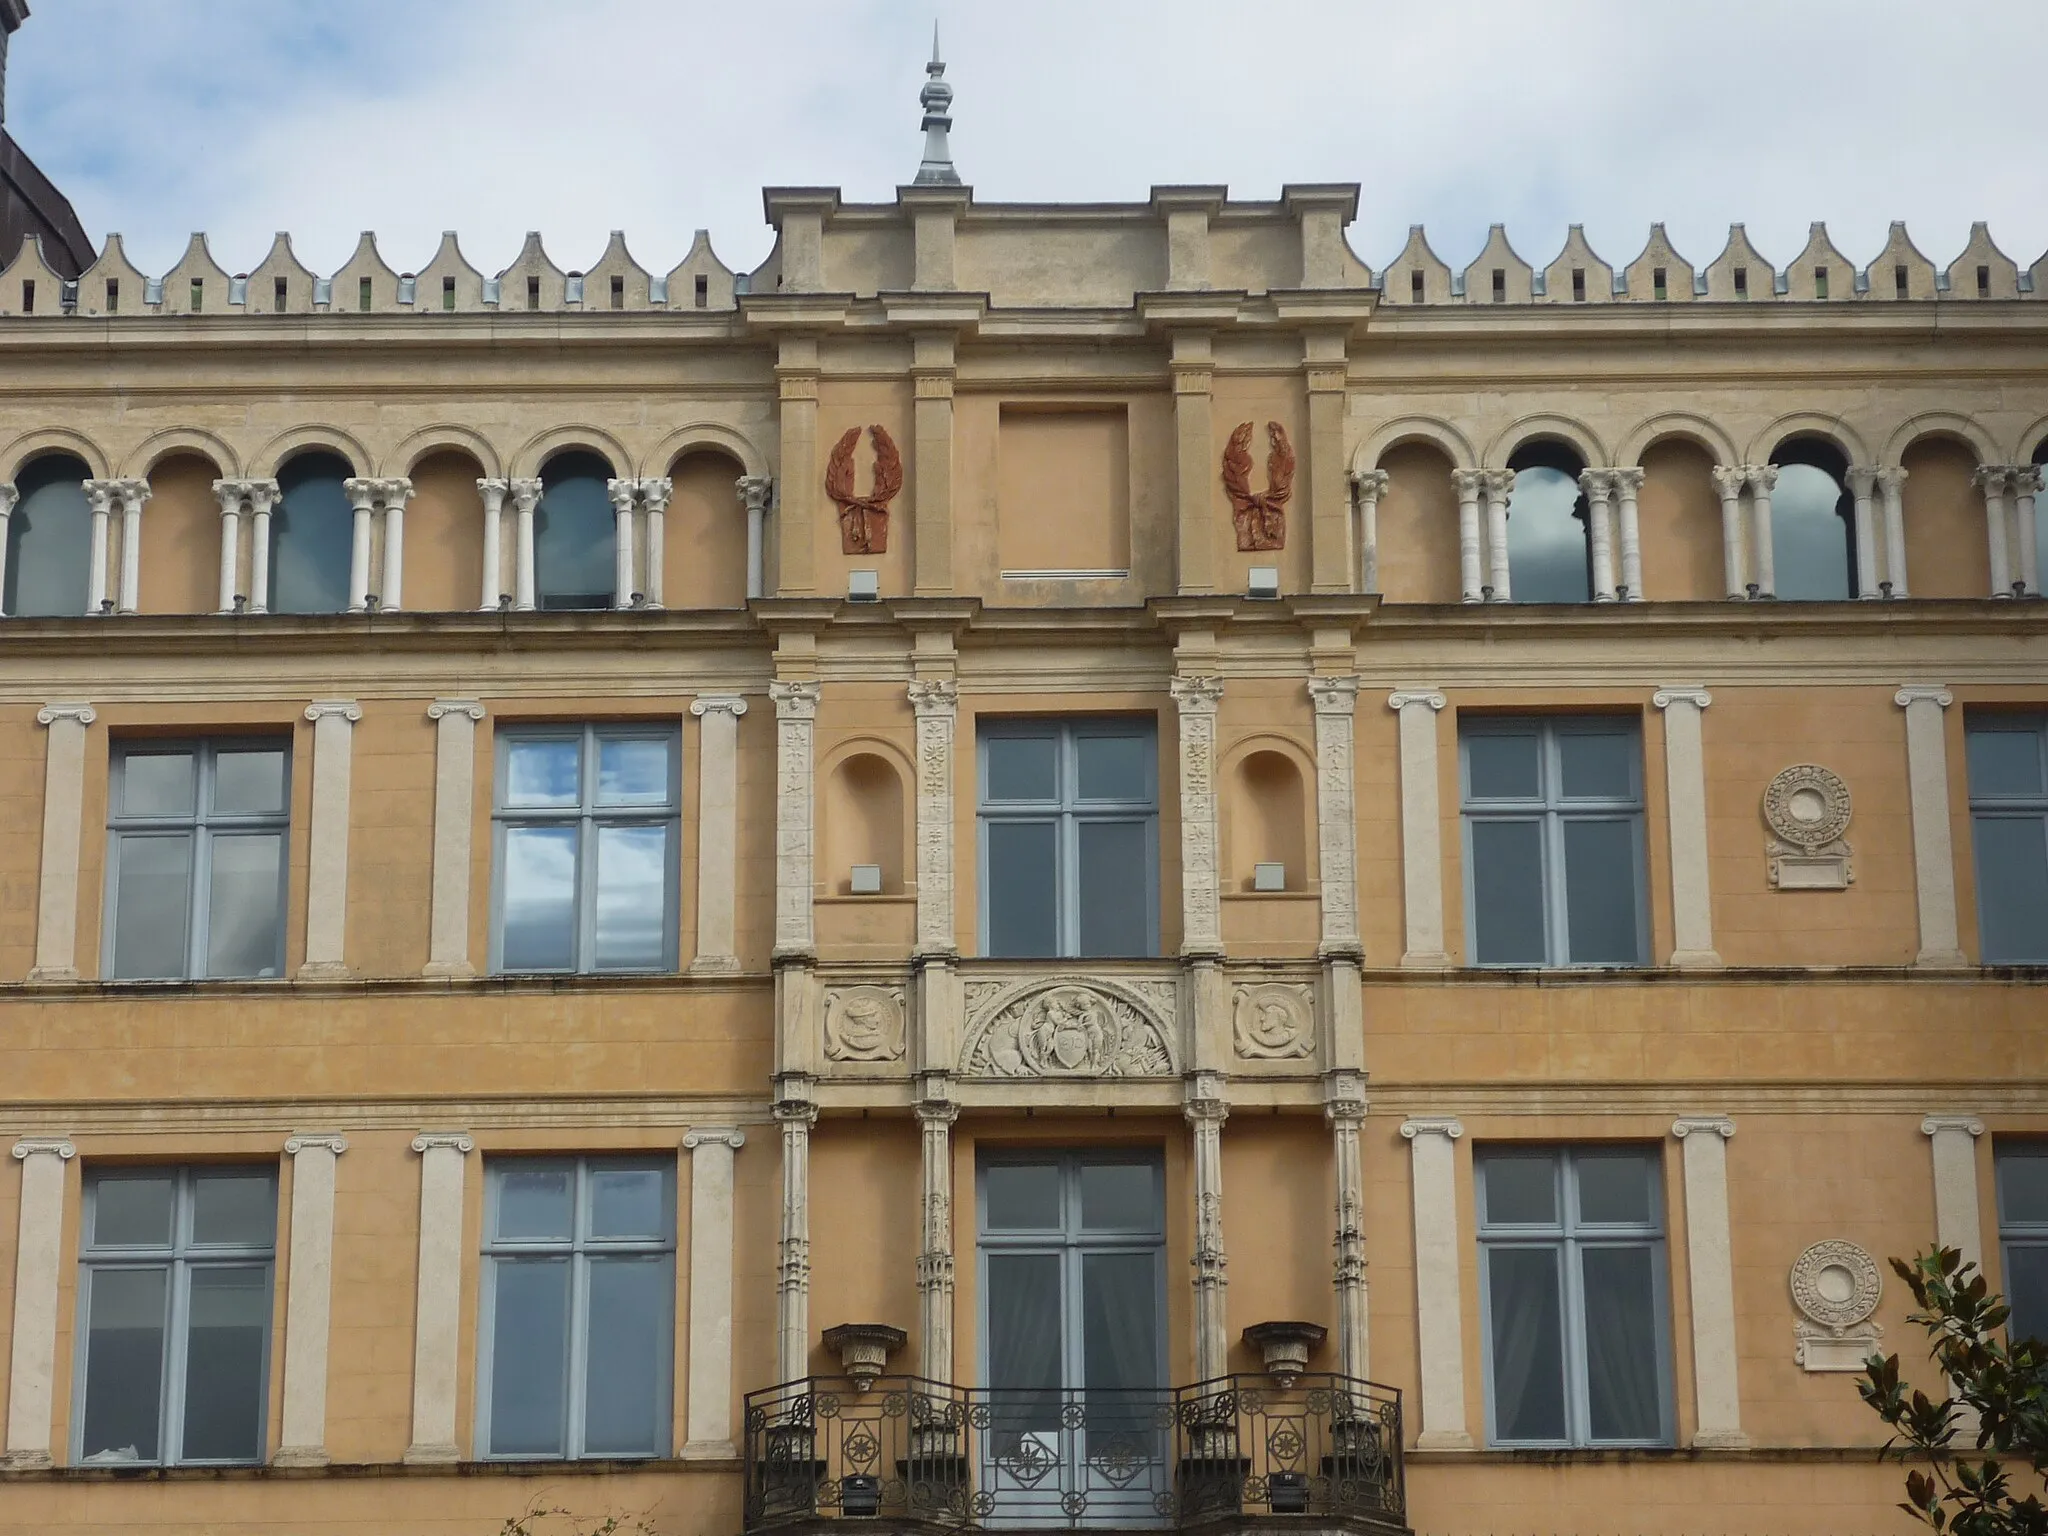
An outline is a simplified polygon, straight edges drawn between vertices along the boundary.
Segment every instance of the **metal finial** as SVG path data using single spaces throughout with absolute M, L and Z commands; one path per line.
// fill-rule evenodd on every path
M 932 58 L 926 67 L 927 79 L 920 92 L 925 138 L 924 155 L 912 184 L 919 185 L 960 185 L 961 180 L 952 162 L 948 136 L 952 121 L 949 110 L 953 97 L 952 87 L 944 80 L 945 66 L 940 53 L 938 25 L 934 22 Z

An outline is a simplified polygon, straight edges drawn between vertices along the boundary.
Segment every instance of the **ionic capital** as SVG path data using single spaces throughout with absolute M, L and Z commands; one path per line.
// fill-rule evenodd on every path
M 720 1145 L 736 1151 L 745 1144 L 745 1135 L 740 1127 L 729 1125 L 692 1126 L 682 1139 L 682 1148 L 693 1151 L 701 1146 Z
M 337 1157 L 348 1150 L 348 1142 L 343 1135 L 326 1133 L 314 1134 L 301 1133 L 292 1135 L 284 1144 L 283 1151 L 288 1156 L 296 1157 L 302 1152 L 310 1150 L 323 1150 Z
M 31 1155 L 43 1154 L 54 1155 L 62 1161 L 68 1161 L 76 1155 L 75 1145 L 65 1137 L 42 1137 L 28 1136 L 17 1140 L 12 1147 L 12 1155 L 15 1159 L 26 1161 Z
M 1953 703 L 1953 694 L 1942 685 L 1909 685 L 1899 689 L 1895 694 L 1895 704 L 1903 708 L 1918 703 L 1933 703 L 1945 710 Z
M 1452 1141 L 1461 1138 L 1465 1132 L 1462 1124 L 1456 1117 L 1442 1116 L 1419 1116 L 1405 1119 L 1400 1128 L 1400 1133 L 1404 1139 L 1414 1140 L 1421 1136 L 1440 1136 Z
M 437 721 L 447 716 L 456 715 L 465 716 L 473 721 L 481 721 L 487 712 L 480 701 L 469 699 L 436 699 L 427 708 L 428 719 Z
M 36 716 L 39 725 L 49 726 L 60 720 L 71 720 L 83 726 L 92 724 L 97 718 L 95 708 L 88 703 L 79 701 L 50 702 L 39 709 Z
M 455 1131 L 443 1132 L 421 1132 L 412 1139 L 411 1148 L 415 1153 L 423 1153 L 435 1149 L 450 1149 L 465 1155 L 474 1150 L 474 1142 L 470 1133 Z
M 1412 687 L 1391 692 L 1388 697 L 1388 707 L 1398 712 L 1410 706 L 1425 706 L 1433 712 L 1439 712 L 1447 706 L 1447 700 L 1444 694 L 1436 690 L 1422 687 Z
M 304 719 L 316 723 L 324 718 L 335 717 L 352 724 L 361 719 L 361 707 L 353 700 L 322 700 L 313 702 L 304 710 Z
M 709 713 L 726 713 L 736 718 L 747 713 L 747 703 L 742 697 L 729 695 L 705 695 L 694 699 L 689 707 L 690 715 L 701 718 Z
M 1308 679 L 1306 685 L 1315 714 L 1350 716 L 1355 712 L 1356 698 L 1360 688 L 1360 680 L 1355 676 L 1317 676 Z
M 1711 694 L 1704 687 L 1676 687 L 1660 689 L 1653 693 L 1652 702 L 1654 707 L 1660 710 L 1668 709 L 1674 703 L 1688 703 L 1702 711 L 1713 703 Z
M 1974 1138 L 1981 1136 L 1985 1130 L 1984 1122 L 1974 1115 L 1960 1114 L 1927 1114 L 1921 1122 L 1921 1133 L 1931 1136 L 1944 1132 L 1963 1132 Z
M 1736 1129 L 1734 1121 L 1726 1116 L 1707 1115 L 1703 1116 L 1683 1116 L 1674 1121 L 1671 1134 L 1682 1140 L 1694 1133 L 1711 1133 L 1725 1140 L 1732 1138 Z

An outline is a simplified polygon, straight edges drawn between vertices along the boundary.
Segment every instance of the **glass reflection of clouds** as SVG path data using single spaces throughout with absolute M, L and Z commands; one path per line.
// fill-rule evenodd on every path
M 543 493 L 535 518 L 535 552 L 537 593 L 543 609 L 593 609 L 610 607 L 614 599 L 616 523 L 607 483 L 613 472 L 605 458 L 581 450 L 558 454 L 542 469 Z
M 348 462 L 333 453 L 315 452 L 298 455 L 281 468 L 277 476 L 280 498 L 271 518 L 269 608 L 277 613 L 302 614 L 341 612 L 348 607 L 352 554 L 353 510 L 343 485 L 353 472 Z
M 669 797 L 670 742 L 663 739 L 600 739 L 598 750 L 598 803 L 604 805 L 664 805 Z
M 36 459 L 22 470 L 15 485 L 20 497 L 10 517 L 0 527 L 8 542 L 4 598 L 0 610 L 17 617 L 75 617 L 85 614 L 89 590 L 91 510 L 83 484 L 89 473 L 88 465 L 71 455 L 53 454 Z
M 574 963 L 577 830 L 575 825 L 507 828 L 502 879 L 503 965 L 508 970 L 569 969 Z
M 665 951 L 663 888 L 668 861 L 669 828 L 664 825 L 604 826 L 597 829 L 597 879 L 594 965 L 599 969 L 652 968 L 660 965 Z
M 1782 464 L 1771 500 L 1772 539 L 1776 596 L 1782 600 L 1815 601 L 1846 600 L 1852 596 L 1849 525 L 1837 512 L 1843 488 L 1829 471 L 1807 464 Z
M 1507 539 L 1512 597 L 1515 601 L 1537 603 L 1585 603 L 1591 598 L 1585 523 L 1573 514 L 1580 492 L 1575 477 L 1560 469 L 1539 465 L 1517 471 L 1509 510 Z
M 574 807 L 579 801 L 580 738 L 516 739 L 508 742 L 506 804 L 515 807 Z

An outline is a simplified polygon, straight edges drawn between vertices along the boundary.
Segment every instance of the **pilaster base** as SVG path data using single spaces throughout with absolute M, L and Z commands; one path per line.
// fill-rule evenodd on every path
M 285 1446 L 279 1448 L 273 1456 L 271 1463 L 274 1467 L 289 1468 L 315 1468 L 328 1466 L 331 1459 L 322 1446 Z
M 1443 952 L 1405 952 L 1400 959 L 1400 968 L 1407 969 L 1441 970 L 1451 968 L 1452 963 L 1448 954 Z
M 694 976 L 734 976 L 742 973 L 742 967 L 737 955 L 704 955 L 692 960 L 685 973 Z
M 740 1459 L 739 1447 L 732 1441 L 693 1440 L 685 1443 L 679 1453 L 679 1459 L 686 1461 L 730 1461 Z
M 73 966 L 35 966 L 29 973 L 27 979 L 31 984 L 60 984 L 73 983 L 80 980 L 80 972 Z
M 342 961 L 309 961 L 302 965 L 295 974 L 295 979 L 302 981 L 337 981 L 353 979 L 355 972 Z
M 1701 1430 L 1692 1437 L 1690 1444 L 1695 1449 L 1736 1451 L 1749 1449 L 1751 1443 L 1750 1438 L 1740 1430 Z
M 1681 949 L 1673 951 L 1669 962 L 1672 967 L 1680 969 L 1721 969 L 1725 964 L 1715 950 L 1691 950 Z
M 50 1469 L 53 1465 L 52 1457 L 47 1450 L 9 1450 L 0 1456 L 0 1471 L 34 1471 Z
M 1474 1444 L 1469 1434 L 1462 1430 L 1426 1430 L 1417 1435 L 1416 1450 L 1469 1451 L 1474 1449 Z
M 1914 964 L 1915 968 L 1940 969 L 1954 969 L 1967 967 L 1969 963 L 1966 957 L 1959 949 L 1944 950 L 1921 950 L 1915 957 Z
M 433 979 L 462 980 L 474 979 L 478 973 L 467 961 L 429 961 L 423 969 L 422 976 Z
M 431 1465 L 456 1463 L 461 1459 L 459 1448 L 451 1443 L 435 1444 L 415 1444 L 408 1447 L 402 1459 L 407 1465 Z

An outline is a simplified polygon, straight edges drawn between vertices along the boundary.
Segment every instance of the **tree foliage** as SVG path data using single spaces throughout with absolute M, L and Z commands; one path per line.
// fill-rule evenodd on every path
M 565 1508 L 548 1506 L 536 1498 L 520 1516 L 506 1518 L 498 1536 L 659 1536 L 644 1514 L 608 1514 L 600 1518 L 581 1516 Z

